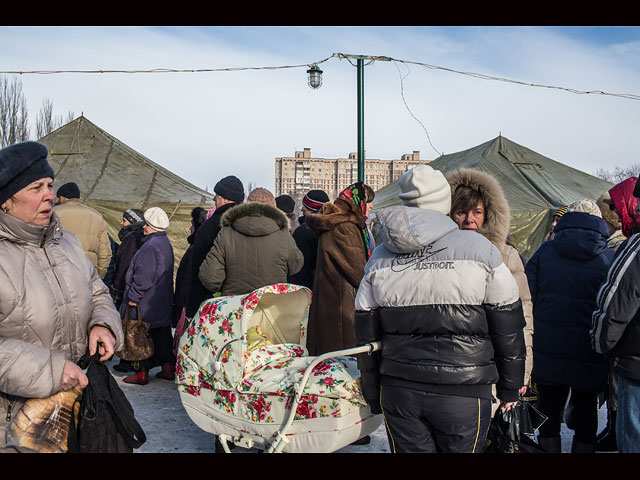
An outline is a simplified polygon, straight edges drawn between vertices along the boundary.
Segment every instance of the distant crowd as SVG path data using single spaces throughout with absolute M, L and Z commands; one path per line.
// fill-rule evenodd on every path
M 0 150 L 0 390 L 0 449 L 23 451 L 12 437 L 12 415 L 28 400 L 86 387 L 88 380 L 77 362 L 87 354 L 110 360 L 123 345 L 122 317 L 147 321 L 154 351 L 151 357 L 137 361 L 121 358 L 112 368 L 128 374 L 122 380 L 131 385 L 148 385 L 150 370 L 159 367 L 155 378 L 174 381 L 178 343 L 204 302 L 216 296 L 243 295 L 268 285 L 290 283 L 311 290 L 306 349 L 313 356 L 379 341 L 382 349 L 358 356 L 361 391 L 373 413 L 383 415 L 390 451 L 432 453 L 483 452 L 492 421 L 527 401 L 545 417 L 534 440 L 542 452 L 562 453 L 561 423 L 574 430 L 571 453 L 605 451 L 640 452 L 640 185 L 633 176 L 590 199 L 581 199 L 550 207 L 551 228 L 544 243 L 527 260 L 510 239 L 510 205 L 498 181 L 487 173 L 465 167 L 446 174 L 422 164 L 400 177 L 397 205 L 372 211 L 376 195 L 368 185 L 356 181 L 332 200 L 323 190 L 308 190 L 299 206 L 290 195 L 275 196 L 265 187 L 245 192 L 242 181 L 231 174 L 215 184 L 214 206 L 193 208 L 187 248 L 176 268 L 173 246 L 167 235 L 172 220 L 161 207 L 124 209 L 117 240 L 108 237 L 106 222 L 98 211 L 84 204 L 78 183 L 70 182 L 53 191 L 54 176 L 44 144 L 25 141 Z M 598 433 L 598 409 L 606 403 L 608 423 Z M 369 436 L 355 442 L 367 445 Z

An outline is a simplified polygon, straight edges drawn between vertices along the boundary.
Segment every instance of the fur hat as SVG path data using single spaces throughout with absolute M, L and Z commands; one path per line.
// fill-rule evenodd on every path
M 603 219 L 616 230 L 620 230 L 622 228 L 622 224 L 617 214 L 609 193 L 605 191 L 599 198 L 596 203 L 600 210 Z
M 449 213 L 451 205 L 451 191 L 449 183 L 442 172 L 427 165 L 418 165 L 405 173 L 400 177 L 397 183 L 401 191 L 398 196 L 402 201 L 403 205 L 408 206 L 439 211 L 445 215 Z
M 329 202 L 329 197 L 325 191 L 321 190 L 310 190 L 303 199 L 302 203 L 304 207 L 315 213 L 317 213 L 320 209 L 325 203 Z
M 602 215 L 600 209 L 594 201 L 588 199 L 584 199 L 571 203 L 567 208 L 567 213 L 572 212 L 582 212 L 602 218 Z
M 277 208 L 278 208 L 285 213 L 293 213 L 295 208 L 295 200 L 291 196 L 287 195 L 281 195 L 275 198 Z
M 56 193 L 56 196 L 62 196 L 69 199 L 80 198 L 80 190 L 78 186 L 75 182 L 69 182 L 59 187 Z
M 20 190 L 33 182 L 48 177 L 54 179 L 54 172 L 47 160 L 48 153 L 47 148 L 41 143 L 32 141 L 28 141 L 11 145 L 0 150 L 0 204 L 2 204 Z
M 242 182 L 235 176 L 231 175 L 223 178 L 214 186 L 214 192 L 222 197 L 235 203 L 241 203 L 244 199 L 244 188 Z
M 139 209 L 127 209 L 123 214 L 123 219 L 128 221 L 132 224 L 138 223 L 144 221 L 144 212 Z
M 160 231 L 165 231 L 169 226 L 169 219 L 165 211 L 158 207 L 152 207 L 144 212 L 144 220 L 149 226 L 155 230 Z

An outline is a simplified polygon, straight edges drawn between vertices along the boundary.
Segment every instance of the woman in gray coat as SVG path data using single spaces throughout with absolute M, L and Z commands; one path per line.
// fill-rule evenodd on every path
M 54 173 L 47 160 L 46 146 L 36 142 L 24 142 L 0 149 L 0 359 L 0 451 L 12 443 L 5 435 L 13 415 L 30 398 L 44 398 L 75 387 L 84 388 L 88 382 L 86 375 L 76 363 L 88 350 L 91 355 L 98 351 L 103 361 L 110 358 L 123 342 L 120 317 L 114 306 L 108 290 L 84 252 L 81 243 L 75 235 L 63 230 L 53 209 L 54 192 L 52 188 Z

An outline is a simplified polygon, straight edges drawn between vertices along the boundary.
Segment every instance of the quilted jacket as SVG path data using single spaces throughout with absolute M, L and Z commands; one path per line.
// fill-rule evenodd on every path
M 492 385 L 497 384 L 498 399 L 514 402 L 523 383 L 525 363 L 524 318 L 516 282 L 503 261 L 499 250 L 483 236 L 475 232 L 460 230 L 450 218 L 436 211 L 395 205 L 377 212 L 376 237 L 383 241 L 374 251 L 368 263 L 356 297 L 355 328 L 359 346 L 379 339 L 382 343 L 381 351 L 359 356 L 365 398 L 372 406 L 378 404 L 379 387 L 386 384 L 452 395 L 492 398 Z
M 44 398 L 60 391 L 65 360 L 77 362 L 88 349 L 88 332 L 95 325 L 107 326 L 116 337 L 115 350 L 119 349 L 123 340 L 120 317 L 113 304 L 109 291 L 84 253 L 81 243 L 75 235 L 62 229 L 54 212 L 49 226 L 34 225 L 0 212 L 0 446 L 5 440 L 4 435 L 7 425 L 7 409 L 17 410 L 27 398 Z

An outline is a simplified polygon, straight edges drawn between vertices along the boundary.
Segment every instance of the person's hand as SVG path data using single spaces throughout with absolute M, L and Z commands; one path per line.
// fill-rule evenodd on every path
M 519 396 L 524 396 L 526 394 L 528 387 L 529 386 L 525 385 L 518 391 Z
M 129 306 L 133 306 L 133 307 L 137 306 L 137 303 L 133 302 L 134 301 L 129 301 L 128 304 Z
M 77 386 L 82 389 L 86 387 L 88 383 L 88 379 L 84 372 L 78 365 L 68 360 L 65 363 L 63 371 L 62 383 L 61 387 L 63 391 L 68 391 Z
M 502 411 L 507 412 L 517 404 L 519 402 L 515 401 L 511 402 L 507 402 L 501 401 L 499 407 Z
M 89 351 L 90 355 L 94 355 L 98 351 L 101 361 L 108 360 L 114 353 L 114 348 L 116 341 L 115 337 L 111 331 L 111 330 L 103 326 L 96 325 L 91 330 L 89 334 Z

